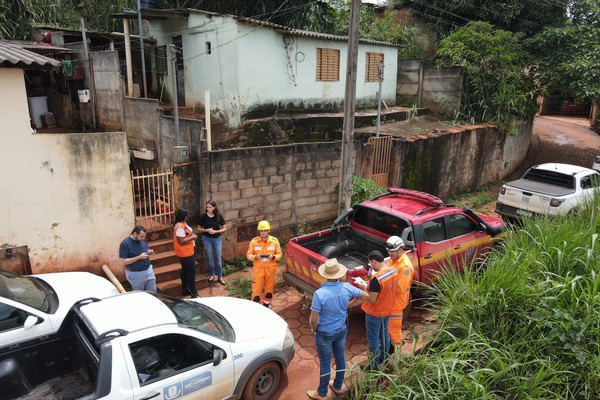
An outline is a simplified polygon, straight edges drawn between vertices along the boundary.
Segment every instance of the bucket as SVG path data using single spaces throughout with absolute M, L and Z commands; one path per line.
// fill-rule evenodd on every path
M 38 96 L 36 97 L 28 97 L 28 101 L 30 116 L 37 129 L 42 127 L 42 115 L 48 112 L 47 96 Z

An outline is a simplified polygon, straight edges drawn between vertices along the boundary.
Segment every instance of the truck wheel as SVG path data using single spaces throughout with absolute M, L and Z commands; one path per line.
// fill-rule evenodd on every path
M 279 366 L 276 362 L 267 362 L 259 367 L 251 376 L 244 388 L 243 394 L 242 396 L 243 400 L 268 400 L 272 399 L 275 392 L 279 386 L 281 379 L 281 370 Z

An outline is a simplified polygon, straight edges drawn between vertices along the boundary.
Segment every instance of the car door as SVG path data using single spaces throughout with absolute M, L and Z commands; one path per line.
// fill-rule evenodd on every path
M 581 178 L 579 184 L 581 191 L 577 191 L 579 192 L 576 198 L 572 199 L 572 206 L 574 207 L 581 206 L 584 202 L 594 200 L 595 192 L 599 190 L 600 184 L 600 175 L 596 173 L 592 173 Z
M 489 241 L 481 239 L 490 239 L 486 232 L 478 228 L 478 224 L 466 215 L 462 213 L 455 213 L 446 216 L 446 226 L 449 237 L 451 241 L 452 251 L 451 249 L 453 265 L 456 267 L 470 264 L 482 245 L 483 247 Z
M 227 343 L 207 335 L 198 334 L 190 330 L 183 329 L 177 332 L 164 332 L 141 338 L 127 343 L 123 342 L 122 349 L 128 362 L 128 369 L 131 373 L 130 379 L 132 383 L 134 400 L 153 399 L 161 400 L 188 399 L 218 399 L 230 396 L 233 391 L 234 377 L 233 358 Z M 214 356 L 219 351 L 221 355 L 215 365 Z
M 451 241 L 448 239 L 446 231 L 446 222 L 444 216 L 429 220 L 422 223 L 423 239 L 418 245 L 419 267 L 420 265 L 420 281 L 428 286 L 437 279 L 437 275 L 445 268 L 452 268 L 452 262 Z
M 10 346 L 13 347 L 18 346 L 25 342 L 35 339 L 43 339 L 52 333 L 53 329 L 49 318 L 39 311 L 3 297 L 0 297 L 0 347 Z M 25 323 L 29 316 L 37 319 L 37 322 L 31 326 L 25 327 Z

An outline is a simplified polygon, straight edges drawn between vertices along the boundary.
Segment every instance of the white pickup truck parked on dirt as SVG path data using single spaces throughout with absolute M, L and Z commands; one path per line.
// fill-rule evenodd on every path
M 505 219 L 514 220 L 537 215 L 565 215 L 576 210 L 586 202 L 594 199 L 595 192 L 600 191 L 600 174 L 592 169 L 574 165 L 555 163 L 547 163 L 531 167 L 520 179 L 504 184 L 498 198 L 495 211 Z

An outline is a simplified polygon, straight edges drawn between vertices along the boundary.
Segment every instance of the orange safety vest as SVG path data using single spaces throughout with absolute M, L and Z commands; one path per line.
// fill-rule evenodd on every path
M 180 244 L 176 235 L 177 230 L 180 228 L 184 229 L 185 237 L 190 237 L 193 233 L 190 227 L 184 222 L 175 223 L 173 237 L 174 249 L 175 253 L 179 258 L 183 258 L 193 256 L 195 251 L 195 241 L 192 240 L 184 244 Z
M 392 316 L 396 315 L 398 316 L 402 315 L 404 308 L 406 308 L 410 298 L 410 291 L 412 284 L 414 272 L 414 269 L 410 260 L 407 254 L 403 253 L 401 257 L 393 261 L 389 259 L 390 266 L 396 269 L 398 273 L 398 279 L 397 294 L 392 312 Z
M 377 300 L 373 303 L 366 301 L 362 304 L 363 311 L 368 314 L 374 316 L 380 316 L 382 317 L 389 316 L 392 312 L 396 296 L 398 280 L 398 273 L 395 268 L 388 266 L 375 274 L 371 279 L 376 278 L 379 280 L 380 286 L 380 291 Z
M 253 261 L 254 266 L 277 266 L 277 262 L 282 258 L 282 253 L 280 244 L 277 238 L 269 235 L 265 241 L 259 236 L 252 239 L 249 245 L 247 253 L 247 258 Z M 270 261 L 261 261 L 260 255 L 267 255 L 269 254 L 273 255 L 274 259 Z

